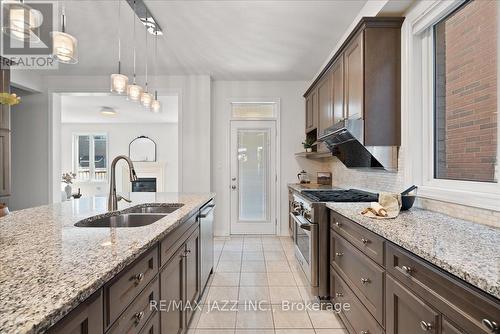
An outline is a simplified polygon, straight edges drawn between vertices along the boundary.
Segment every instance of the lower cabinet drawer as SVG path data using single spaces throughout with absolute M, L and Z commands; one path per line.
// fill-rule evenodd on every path
M 156 305 L 158 305 L 159 297 L 159 283 L 158 278 L 155 278 L 141 293 L 123 313 L 112 326 L 108 333 L 110 334 L 135 333 L 139 333 L 153 313 L 159 313 L 150 306 L 151 301 L 156 301 Z
M 363 253 L 334 231 L 330 231 L 331 235 L 330 246 L 333 254 L 331 254 L 331 264 L 343 277 L 366 307 L 379 323 L 383 325 L 384 317 L 384 281 L 385 271 Z
M 104 288 L 105 308 L 105 328 L 112 324 L 118 316 L 146 286 L 158 272 L 158 247 L 153 248 L 122 273 Z
M 387 277 L 386 282 L 387 304 L 387 315 L 386 328 L 387 334 L 420 334 L 424 333 L 433 334 L 439 334 L 440 314 L 421 299 L 416 296 L 403 286 L 390 277 Z
M 48 330 L 48 334 L 98 334 L 103 333 L 102 308 L 102 292 L 99 291 L 80 304 L 77 308 L 72 311 L 54 326 Z
M 155 312 L 147 322 L 144 326 L 140 332 L 140 334 L 160 334 L 160 321 L 159 312 Z
M 386 250 L 387 272 L 442 313 L 454 323 L 458 324 L 464 332 L 478 334 L 496 333 L 487 327 L 492 323 L 500 324 L 500 302 L 492 297 L 487 296 L 473 288 L 466 283 L 437 268 L 414 255 L 392 244 L 388 244 Z
M 365 333 L 374 334 L 383 334 L 384 330 L 383 329 L 368 311 L 354 293 L 343 280 L 333 267 L 330 268 L 331 282 L 331 295 L 334 303 L 341 303 L 345 306 L 349 303 L 349 310 L 343 310 L 340 315 L 346 326 L 351 334 Z

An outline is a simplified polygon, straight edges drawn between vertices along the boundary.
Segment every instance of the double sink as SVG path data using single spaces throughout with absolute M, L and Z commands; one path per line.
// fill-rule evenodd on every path
M 185 204 L 179 203 L 166 204 L 154 203 L 152 204 L 142 204 L 121 211 L 113 212 L 108 214 L 95 216 L 87 218 L 75 223 L 75 227 L 89 227 L 93 228 L 104 227 L 113 227 L 117 228 L 124 227 L 139 227 L 149 225 L 163 218 L 167 215 L 181 208 Z

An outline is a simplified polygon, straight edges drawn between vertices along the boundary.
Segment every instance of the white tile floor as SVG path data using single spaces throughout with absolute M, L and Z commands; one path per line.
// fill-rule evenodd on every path
M 347 334 L 341 322 L 332 311 L 304 309 L 304 305 L 315 304 L 314 291 L 309 285 L 307 279 L 295 259 L 292 240 L 287 237 L 267 237 L 245 236 L 246 237 L 215 238 L 215 273 L 212 277 L 202 298 L 203 310 L 196 313 L 191 323 L 189 334 L 255 334 Z M 293 305 L 299 309 L 292 310 L 286 305 Z

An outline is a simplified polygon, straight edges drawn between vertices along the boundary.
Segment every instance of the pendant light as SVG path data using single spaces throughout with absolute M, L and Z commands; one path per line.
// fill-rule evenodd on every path
M 151 104 L 151 110 L 156 113 L 159 113 L 161 110 L 161 104 L 159 100 L 158 101 L 157 87 L 155 87 L 154 99 Z M 155 34 L 155 47 L 154 66 L 154 73 L 155 77 L 157 74 L 156 72 L 157 64 L 157 46 L 158 32 L 156 29 Z M 155 78 L 155 85 L 156 83 L 156 77 Z
M 128 81 L 128 77 L 122 74 L 121 73 L 121 22 L 120 18 L 121 18 L 120 4 L 121 0 L 118 0 L 118 72 L 110 75 L 111 81 L 111 88 L 110 90 L 112 93 L 121 94 L 125 93 L 127 90 Z
M 36 42 L 40 41 L 38 35 L 33 33 L 34 30 L 40 27 L 43 21 L 43 16 L 40 11 L 36 10 L 25 4 L 23 0 L 17 2 L 4 3 L 2 6 L 2 30 L 6 35 L 18 40 Z
M 136 84 L 136 26 L 135 21 L 136 5 L 136 1 L 134 0 L 134 9 L 132 14 L 133 20 L 133 44 L 134 42 L 133 51 L 133 83 L 128 85 L 127 88 L 127 95 L 129 100 L 137 102 L 140 101 L 140 98 L 143 91 L 142 87 Z
M 146 61 L 145 82 L 145 90 L 141 95 L 141 103 L 144 108 L 148 109 L 152 106 L 151 105 L 153 99 L 153 96 L 149 93 L 148 88 L 148 61 L 149 57 L 148 42 L 148 37 L 149 33 L 148 33 L 147 29 L 145 30 L 146 34 Z
M 62 9 L 61 24 L 61 31 L 56 31 L 52 32 L 53 46 L 53 50 L 52 57 L 56 60 L 61 63 L 71 64 L 75 64 L 78 62 L 77 39 L 71 35 L 66 32 L 66 22 L 65 9 L 64 4 Z

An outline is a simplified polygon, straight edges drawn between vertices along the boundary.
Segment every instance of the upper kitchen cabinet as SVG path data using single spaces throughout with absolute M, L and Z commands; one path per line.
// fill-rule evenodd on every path
M 364 89 L 363 85 L 364 69 L 363 62 L 364 64 L 363 49 L 363 31 L 360 31 L 352 40 L 346 49 L 343 55 L 345 60 L 345 75 L 344 79 L 345 91 L 345 117 L 351 119 L 363 118 L 363 93 Z
M 399 146 L 400 142 L 400 29 L 404 18 L 396 17 L 383 18 L 377 17 L 365 17 L 358 24 L 341 47 L 309 88 L 304 95 L 306 99 L 306 120 L 313 120 L 306 122 L 306 133 L 317 127 L 317 137 L 321 137 L 326 129 L 344 119 L 362 119 L 364 123 L 364 145 L 369 146 Z M 313 123 L 317 114 L 318 123 Z M 317 100 L 317 109 L 313 106 Z
M 305 96 L 306 98 L 306 119 L 305 121 L 306 133 L 308 133 L 316 129 L 317 129 L 318 112 L 317 101 L 317 90 L 315 89 L 311 91 Z

